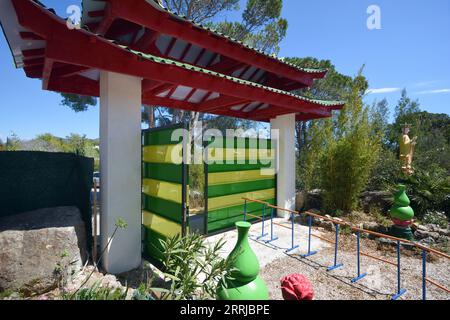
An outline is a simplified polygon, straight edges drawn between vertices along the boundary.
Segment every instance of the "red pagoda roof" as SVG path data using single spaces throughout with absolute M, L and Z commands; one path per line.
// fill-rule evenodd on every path
M 65 21 L 36 1 L 28 0 L 2 0 L 0 4 L 0 22 L 9 44 L 17 67 L 22 67 L 28 77 L 42 79 L 43 89 L 84 95 L 99 96 L 99 71 L 110 71 L 142 78 L 142 99 L 144 104 L 164 106 L 260 121 L 268 121 L 278 115 L 296 113 L 298 121 L 329 117 L 332 110 L 342 108 L 343 102 L 315 100 L 296 95 L 279 87 L 288 86 L 293 83 L 297 86 L 305 86 L 315 77 L 320 77 L 320 72 L 296 68 L 233 41 L 205 31 L 186 20 L 175 20 L 191 24 L 190 29 L 183 25 L 179 28 L 202 33 L 195 42 L 187 43 L 190 35 L 183 31 L 168 31 L 149 42 L 148 37 L 172 19 L 172 15 L 157 7 L 153 1 L 137 0 L 118 1 L 111 0 L 107 3 L 115 14 L 110 24 L 105 22 L 109 14 L 103 15 L 89 11 L 85 15 L 94 15 L 98 19 L 87 22 L 99 34 L 83 29 L 69 30 Z M 152 20 L 153 30 L 148 25 L 140 26 L 140 37 L 135 33 L 128 33 L 127 21 L 124 17 L 132 18 L 136 13 L 136 8 L 145 11 L 143 15 L 133 18 L 134 23 Z M 168 33 L 172 38 L 170 51 L 166 48 L 163 55 L 160 47 Z M 241 63 L 247 71 L 238 73 L 239 69 L 216 70 L 219 66 L 226 67 Z M 214 39 L 214 51 L 208 47 L 207 38 Z M 136 45 L 143 36 L 146 40 L 143 48 Z M 158 19 L 146 15 L 151 13 L 160 15 Z M 223 55 L 224 48 L 230 49 L 227 56 Z M 123 38 L 117 33 L 122 29 Z M 199 47 L 200 42 L 204 44 L 204 48 Z M 182 40 L 187 44 L 178 45 Z M 130 34 L 134 40 L 128 41 Z M 254 61 L 247 60 L 252 55 Z M 191 52 L 199 52 L 196 56 Z M 255 78 L 259 73 L 261 78 Z M 230 45 L 236 48 L 231 50 Z

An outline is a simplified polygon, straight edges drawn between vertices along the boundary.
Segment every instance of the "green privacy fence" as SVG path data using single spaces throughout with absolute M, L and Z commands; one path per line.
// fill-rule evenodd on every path
M 39 209 L 66 206 L 75 206 L 80 210 L 86 229 L 88 248 L 91 248 L 90 244 L 92 239 L 91 220 L 91 205 L 90 200 L 93 177 L 94 159 L 84 157 L 69 153 L 58 153 L 25 151 L 9 152 L 3 150 L 0 154 L 0 216 L 8 216 Z
M 276 176 L 275 171 L 271 169 L 274 161 L 275 153 L 270 139 L 234 138 L 216 139 L 212 142 L 205 145 L 207 157 L 205 168 L 205 192 L 207 217 L 205 221 L 205 230 L 209 233 L 216 233 L 233 227 L 236 222 L 244 219 L 242 203 L 243 197 L 264 201 L 276 205 Z M 262 205 L 258 203 L 250 203 L 247 208 L 247 213 L 257 216 L 262 216 Z
M 142 156 L 143 160 L 142 169 L 142 195 L 144 242 L 144 255 L 160 261 L 162 248 L 160 241 L 179 234 L 185 235 L 188 228 L 188 188 L 187 184 L 188 178 L 188 168 L 185 161 L 187 146 L 187 137 L 179 136 L 174 142 L 172 136 L 177 129 L 183 129 L 182 125 L 146 130 L 142 134 L 143 143 Z

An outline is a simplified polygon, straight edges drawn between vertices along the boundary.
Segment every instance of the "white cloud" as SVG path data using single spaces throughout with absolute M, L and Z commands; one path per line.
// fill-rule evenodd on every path
M 401 88 L 378 88 L 376 89 L 368 89 L 366 92 L 366 94 L 377 94 L 390 93 L 397 92 L 401 91 Z
M 446 93 L 450 93 L 450 88 L 448 89 L 444 89 L 428 90 L 424 91 L 416 92 L 416 94 L 437 94 Z
M 434 80 L 432 81 L 426 81 L 418 82 L 413 85 L 416 87 L 424 87 L 429 86 L 433 84 L 435 84 L 440 81 Z

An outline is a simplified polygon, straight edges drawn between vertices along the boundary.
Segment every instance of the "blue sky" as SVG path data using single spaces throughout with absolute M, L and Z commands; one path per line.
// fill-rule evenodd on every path
M 364 74 L 368 79 L 373 93 L 367 96 L 366 100 L 369 104 L 376 99 L 380 100 L 386 97 L 392 110 L 400 96 L 401 89 L 406 88 L 412 98 L 419 98 L 422 109 L 430 112 L 450 114 L 450 0 L 394 0 L 339 0 L 284 0 L 283 15 L 289 22 L 288 35 L 281 45 L 280 56 L 311 56 L 332 61 L 339 72 L 350 75 L 355 75 L 360 67 L 365 64 Z M 40 133 L 49 132 L 58 136 L 65 136 L 71 133 L 85 134 L 92 139 L 98 137 L 99 123 L 98 107 L 84 113 L 75 113 L 60 105 L 60 96 L 55 93 L 41 90 L 41 81 L 26 78 L 23 71 L 14 69 L 12 58 L 4 37 L 0 34 L 0 91 L 2 99 L 0 106 L 0 138 L 4 139 L 13 132 L 22 138 L 29 139 Z M 370 5 L 378 5 L 381 10 L 381 30 L 368 30 L 366 23 L 369 16 L 366 11 Z M 48 6 L 55 8 L 60 15 L 65 15 L 65 9 L 72 4 L 80 4 L 79 0 L 40 0 Z M 221 16 L 230 20 L 236 19 L 237 13 Z

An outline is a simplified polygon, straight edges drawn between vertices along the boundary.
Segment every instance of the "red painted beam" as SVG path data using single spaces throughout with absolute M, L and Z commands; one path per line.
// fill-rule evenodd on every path
M 252 102 L 246 99 L 239 99 L 234 97 L 226 96 L 221 96 L 221 97 L 211 100 L 208 101 L 200 104 L 198 108 L 204 112 L 206 113 L 220 109 L 230 107 L 241 104 L 241 103 Z
M 47 90 L 48 88 L 48 84 L 49 84 L 53 68 L 54 60 L 49 58 L 46 58 L 43 70 L 42 83 L 42 88 L 43 90 Z
M 159 36 L 159 33 L 146 29 L 146 30 L 143 36 L 132 46 L 135 50 L 140 51 L 146 53 L 150 53 L 150 49 Z
M 103 16 L 103 20 L 101 21 L 99 26 L 96 29 L 96 33 L 101 35 L 105 35 L 109 29 L 116 18 L 117 17 L 115 12 L 113 12 L 113 8 L 109 2 L 107 2 L 105 8 Z
M 212 36 L 210 32 L 194 26 L 190 23 L 186 21 L 171 19 L 168 14 L 160 11 L 145 1 L 137 0 L 109 0 L 110 4 L 121 18 L 174 37 L 179 38 L 196 45 L 209 50 L 242 62 L 251 65 L 305 84 L 309 86 L 314 78 L 323 78 L 327 72 L 311 74 L 285 64 L 278 60 L 256 52 L 242 45 L 227 40 L 223 37 Z
M 66 77 L 70 77 L 78 74 L 91 69 L 89 67 L 72 65 L 67 65 L 59 68 L 54 68 L 53 73 L 53 77 L 62 77 L 62 78 Z
M 43 57 L 45 54 L 45 49 L 43 48 L 41 49 L 34 49 L 24 50 L 23 49 L 22 54 L 25 58 L 36 57 Z
M 105 10 L 99 10 L 95 11 L 92 11 L 88 12 L 88 16 L 92 18 L 103 17 L 105 14 Z
M 143 59 L 124 49 L 106 40 L 97 37 L 83 30 L 71 30 L 67 29 L 64 21 L 31 1 L 17 0 L 12 0 L 23 26 L 37 34 L 47 36 L 47 58 L 60 62 L 84 66 L 97 69 L 130 75 L 147 79 L 153 80 L 205 90 L 252 101 L 257 101 L 283 107 L 296 112 L 309 112 L 324 115 L 328 114 L 328 109 L 313 103 L 301 100 L 291 96 L 261 88 L 238 83 L 211 74 L 207 74 L 172 65 L 168 65 L 149 60 Z
M 60 92 L 65 93 L 75 94 L 87 96 L 99 97 L 100 93 L 99 82 L 77 75 L 65 78 L 52 78 L 52 81 L 49 83 L 48 90 Z
M 158 81 L 153 80 L 149 80 L 145 79 L 142 82 L 142 89 L 143 95 L 148 92 L 153 90 L 160 86 L 161 86 L 162 83 Z
M 41 58 L 24 59 L 23 61 L 24 65 L 28 67 L 35 66 L 40 66 L 44 65 L 45 62 L 45 58 L 43 57 L 39 57 Z
M 26 76 L 33 79 L 38 79 L 42 78 L 42 74 L 43 66 L 37 66 L 29 67 L 25 66 L 24 69 Z
M 174 84 L 170 83 L 163 83 L 159 85 L 154 89 L 150 91 L 146 91 L 145 94 L 145 96 L 156 96 L 168 90 L 170 90 L 174 87 L 176 87 Z
M 325 116 L 324 116 L 308 114 L 301 114 L 296 116 L 296 121 L 307 121 L 320 119 L 329 118 Z M 331 114 L 330 115 L 331 117 Z
M 20 37 L 25 40 L 42 40 L 44 39 L 40 36 L 34 33 L 30 32 L 20 32 Z

